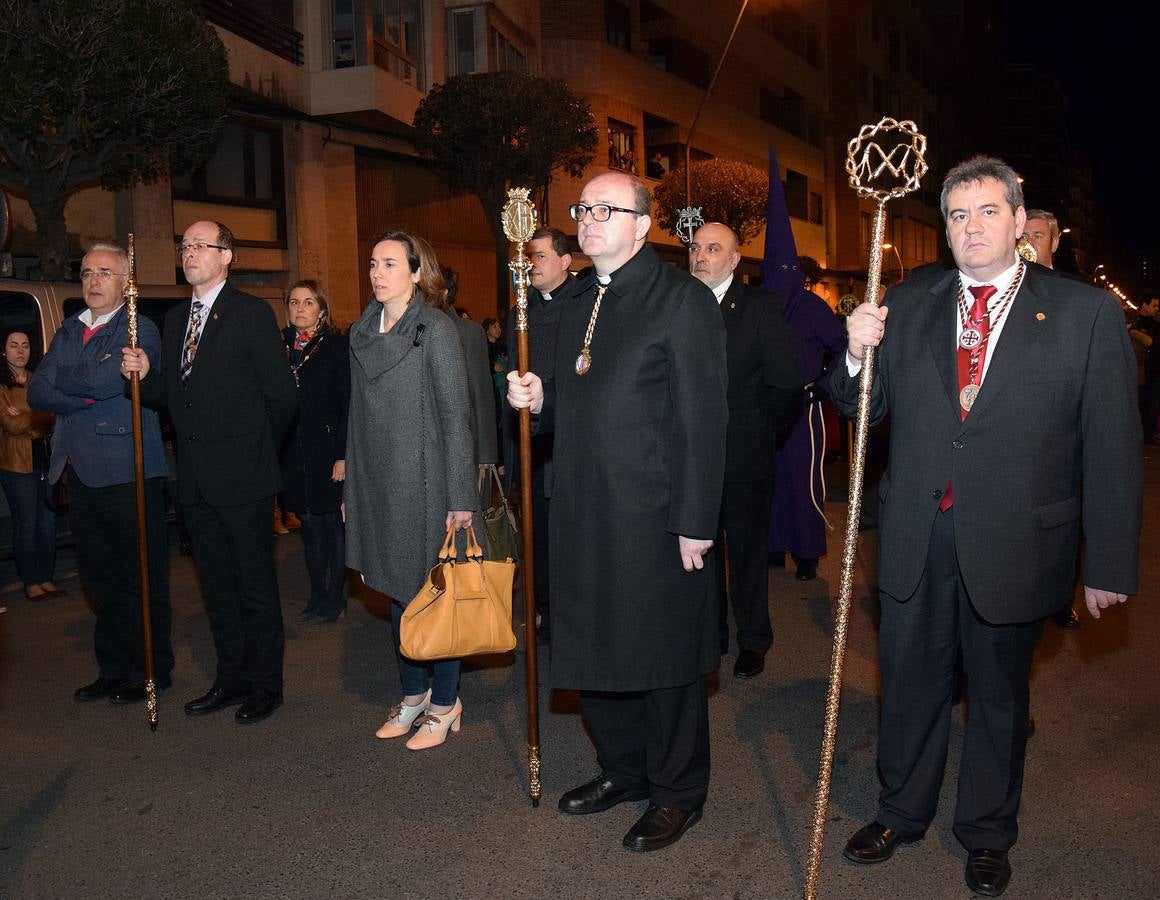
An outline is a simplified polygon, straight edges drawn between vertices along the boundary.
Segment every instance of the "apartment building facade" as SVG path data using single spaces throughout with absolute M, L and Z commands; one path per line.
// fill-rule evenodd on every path
M 221 141 L 205 167 L 114 195 L 95 189 L 74 195 L 66 211 L 75 254 L 95 239 L 135 232 L 141 282 L 171 283 L 181 279 L 172 244 L 188 224 L 202 217 L 228 222 L 239 240 L 235 277 L 245 283 L 282 287 L 299 278 L 317 278 L 327 290 L 338 319 L 351 322 L 369 299 L 365 265 L 374 233 L 390 225 L 409 226 L 432 241 L 442 261 L 460 271 L 462 305 L 478 319 L 496 309 L 493 236 L 476 197 L 454 189 L 413 151 L 411 121 L 426 91 L 456 74 L 512 69 L 561 78 L 590 103 L 602 143 L 585 177 L 609 170 L 632 170 L 652 186 L 685 158 L 725 157 L 766 169 L 768 148 L 776 147 L 799 252 L 815 259 L 824 271 L 822 290 L 831 303 L 865 277 L 869 207 L 846 186 L 845 145 L 861 125 L 890 112 L 926 123 L 939 121 L 940 41 L 929 16 L 888 0 L 868 4 L 803 0 L 751 3 L 692 135 L 689 131 L 718 65 L 740 3 L 687 0 L 254 0 L 198 0 L 227 47 L 233 93 Z M 937 257 L 942 239 L 930 187 L 920 197 L 893 205 L 890 238 L 906 268 Z M 575 235 L 567 210 L 581 184 L 562 175 L 549 186 L 545 221 Z M 17 200 L 14 205 L 16 255 L 27 262 L 35 253 L 31 213 Z M 685 251 L 677 239 L 654 226 L 649 238 L 667 258 L 681 265 Z M 762 253 L 762 234 L 743 247 L 745 277 L 755 276 Z

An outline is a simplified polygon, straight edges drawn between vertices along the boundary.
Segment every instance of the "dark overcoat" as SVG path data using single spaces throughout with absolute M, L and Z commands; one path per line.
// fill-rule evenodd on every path
M 474 321 L 460 317 L 452 307 L 448 314 L 455 325 L 465 360 L 470 407 L 470 425 L 473 437 L 474 458 L 477 465 L 493 465 L 499 462 L 497 432 L 494 426 L 496 418 L 495 391 L 488 351 L 488 342 L 482 327 Z
M 720 304 L 727 335 L 727 359 L 729 416 L 725 478 L 730 484 L 769 478 L 773 472 L 773 450 L 776 433 L 801 403 L 803 383 L 802 370 L 783 312 L 783 303 L 777 296 L 744 284 L 735 276 Z
M 958 564 L 972 606 L 986 622 L 998 625 L 1032 622 L 1058 610 L 1073 593 L 1078 537 L 1084 536 L 1083 580 L 1088 586 L 1130 595 L 1136 591 L 1142 484 L 1139 419 L 1135 404 L 1135 364 L 1120 308 L 1109 294 L 1030 265 L 1010 307 L 976 400 L 965 420 L 960 417 L 956 363 L 957 272 L 892 288 L 883 302 L 891 310 L 876 360 L 870 414 L 871 424 L 891 416 L 889 463 L 880 484 L 878 584 L 883 593 L 901 602 L 913 596 L 922 578 L 932 526 L 947 482 L 953 482 L 954 535 Z M 842 363 L 835 368 L 831 385 L 837 408 L 852 418 L 857 409 L 858 381 Z
M 442 312 L 426 305 L 418 293 L 389 333 L 379 332 L 382 306 L 373 301 L 350 331 L 351 387 L 344 494 L 346 512 L 347 566 L 361 572 L 367 585 L 406 605 L 419 590 L 444 538 L 447 511 L 478 509 L 466 366 L 455 324 Z M 477 522 L 477 538 L 483 534 Z
M 591 282 L 560 310 L 555 378 L 548 385 L 541 421 L 555 431 L 555 477 L 550 526 L 553 653 L 551 682 L 558 687 L 613 691 L 648 690 L 687 684 L 719 665 L 712 554 L 703 569 L 687 574 L 682 567 L 677 536 L 711 539 L 715 536 L 723 485 L 727 417 L 725 329 L 712 291 L 688 274 L 664 263 L 648 245 L 612 275 L 591 341 L 592 367 L 581 377 L 573 370 L 595 302 L 595 282 Z
M 317 334 L 298 355 L 298 413 L 281 453 L 283 488 L 282 508 L 293 512 L 319 514 L 339 511 L 342 499 L 342 484 L 332 481 L 334 462 L 345 459 L 350 388 L 350 362 L 347 336 L 335 331 Z M 293 364 L 296 329 L 289 327 L 282 332 Z

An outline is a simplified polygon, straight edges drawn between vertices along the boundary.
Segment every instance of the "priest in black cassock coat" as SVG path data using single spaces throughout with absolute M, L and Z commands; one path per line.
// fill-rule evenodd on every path
M 651 223 L 648 189 L 634 176 L 610 172 L 590 180 L 572 211 L 581 247 L 596 271 L 561 311 L 553 379 L 509 374 L 509 403 L 538 415 L 537 428 L 555 430 L 555 469 L 550 526 L 553 654 L 552 686 L 580 690 L 582 711 L 597 748 L 600 775 L 561 797 L 560 810 L 571 815 L 600 812 L 626 801 L 648 799 L 649 808 L 623 839 L 627 849 L 649 852 L 672 844 L 700 818 L 709 779 L 708 709 L 703 678 L 719 664 L 712 549 L 722 492 L 727 418 L 725 329 L 712 291 L 688 274 L 663 263 L 645 240 Z

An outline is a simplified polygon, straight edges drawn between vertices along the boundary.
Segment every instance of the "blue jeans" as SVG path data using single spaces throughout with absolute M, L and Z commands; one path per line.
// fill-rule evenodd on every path
M 53 581 L 56 553 L 56 534 L 55 515 L 47 503 L 47 485 L 42 473 L 17 473 L 0 469 L 0 482 L 11 511 L 11 523 L 14 555 L 17 571 L 25 587 Z
M 457 699 L 460 668 L 460 659 L 441 660 L 431 663 L 410 660 L 402 655 L 399 644 L 400 625 L 403 612 L 402 604 L 391 602 L 393 642 L 404 696 L 417 696 L 425 694 L 430 685 L 432 691 L 431 702 L 435 706 L 448 707 L 453 706 Z M 429 665 L 433 670 L 433 678 L 429 680 L 428 671 Z

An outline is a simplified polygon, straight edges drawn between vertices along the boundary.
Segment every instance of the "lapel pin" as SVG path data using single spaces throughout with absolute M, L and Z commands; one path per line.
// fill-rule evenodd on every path
M 730 307 L 731 309 L 735 309 L 736 308 L 736 304 L 735 302 L 731 302 Z
M 220 318 L 217 312 L 213 313 L 212 318 L 216 320 Z M 1042 316 L 1042 314 L 1039 315 Z
M 1036 317 L 1037 321 L 1043 321 L 1046 319 L 1046 315 L 1042 312 L 1037 312 Z

